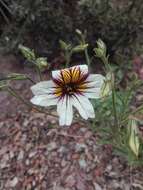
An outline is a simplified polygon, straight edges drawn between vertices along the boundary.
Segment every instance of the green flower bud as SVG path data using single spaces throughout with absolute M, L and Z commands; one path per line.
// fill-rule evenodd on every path
M 32 50 L 29 48 L 22 45 L 19 45 L 19 48 L 24 57 L 29 61 L 35 61 L 36 57 L 34 51 L 35 50 Z
M 47 67 L 48 65 L 47 60 L 48 59 L 44 57 L 40 57 L 36 59 L 36 65 L 41 69 L 43 69 Z
M 76 33 L 79 35 L 82 35 L 82 32 L 78 29 L 76 29 Z
M 77 52 L 77 53 L 85 50 L 88 46 L 88 44 L 83 44 L 85 45 L 79 45 L 75 46 L 72 50 L 73 52 Z
M 96 56 L 99 57 L 106 56 L 106 53 L 107 51 L 105 43 L 100 39 L 98 39 L 97 44 L 97 48 L 94 49 Z
M 138 128 L 137 123 L 135 119 L 130 119 L 128 123 L 129 140 L 129 145 L 134 154 L 138 157 L 139 153 L 139 149 L 140 143 L 138 133 Z
M 106 50 L 106 46 L 104 42 L 100 39 L 98 39 L 97 44 L 98 48 L 105 50 Z
M 101 88 L 100 95 L 101 98 L 104 98 L 110 95 L 112 90 L 112 85 L 114 82 L 114 78 L 113 73 L 109 73 L 111 72 L 107 73 L 106 77 L 105 78 L 104 82 Z
M 62 51 L 63 50 L 70 50 L 72 48 L 71 44 L 68 44 L 66 43 L 62 40 L 59 41 Z
M 100 57 L 99 58 L 103 56 L 103 51 L 102 50 L 98 48 L 94 48 L 94 51 L 96 55 L 96 57 Z

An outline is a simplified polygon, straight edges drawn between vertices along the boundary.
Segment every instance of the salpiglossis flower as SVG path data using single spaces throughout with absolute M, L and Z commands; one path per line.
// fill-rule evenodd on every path
M 89 74 L 87 65 L 79 65 L 77 66 L 76 66 L 60 70 L 52 71 L 52 80 L 39 82 L 35 85 L 31 87 L 32 93 L 33 91 L 34 96 L 31 100 L 32 103 L 36 105 L 47 107 L 48 106 L 57 105 L 57 112 L 59 116 L 59 123 L 62 127 L 64 125 L 68 126 L 71 125 L 73 118 L 73 107 L 77 109 L 77 110 L 83 118 L 87 120 L 89 118 L 94 118 L 95 116 L 94 110 L 89 98 L 100 98 L 100 91 L 104 81 L 104 77 L 102 75 L 98 74 Z

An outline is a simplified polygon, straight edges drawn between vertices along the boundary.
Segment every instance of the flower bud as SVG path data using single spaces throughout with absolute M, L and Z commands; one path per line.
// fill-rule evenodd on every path
M 19 48 L 24 57 L 29 61 L 35 61 L 36 57 L 34 51 L 35 50 L 32 50 L 29 48 L 22 45 L 19 45 Z
M 71 44 L 68 44 L 66 43 L 62 40 L 59 41 L 59 42 L 62 50 L 67 50 L 71 49 Z
M 99 57 L 106 56 L 106 50 L 107 52 L 106 47 L 106 46 L 104 42 L 100 39 L 98 39 L 97 44 L 97 48 L 94 49 L 95 52 L 97 57 Z
M 106 49 L 106 46 L 104 42 L 100 39 L 99 38 L 97 42 L 98 48 L 102 49 Z
M 43 69 L 47 67 L 48 65 L 47 60 L 48 59 L 44 57 L 40 57 L 36 59 L 36 65 L 41 69 Z
M 110 95 L 112 90 L 112 85 L 114 82 L 114 78 L 113 73 L 109 72 L 109 74 L 108 72 L 105 78 L 104 82 L 101 88 L 100 95 L 101 98 L 104 98 Z
M 82 35 L 82 32 L 78 29 L 76 29 L 76 33 L 79 35 Z
M 138 157 L 139 153 L 139 149 L 140 143 L 138 133 L 138 128 L 137 123 L 135 119 L 130 119 L 128 123 L 129 135 L 129 145 L 134 154 Z
M 88 46 L 88 44 L 82 44 L 84 45 L 79 45 L 75 46 L 72 50 L 73 52 L 77 52 L 77 53 L 85 50 Z

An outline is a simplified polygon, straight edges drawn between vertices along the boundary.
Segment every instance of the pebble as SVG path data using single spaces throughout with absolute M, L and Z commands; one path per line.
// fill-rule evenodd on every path
M 32 151 L 31 153 L 30 151 L 29 158 L 35 157 L 34 156 L 36 155 L 37 151 Z
M 76 153 L 77 152 L 79 152 L 83 151 L 86 147 L 87 146 L 83 143 L 77 143 L 75 146 Z
M 26 163 L 27 167 L 30 163 L 29 159 L 26 159 L 25 165 Z
M 14 156 L 14 152 L 12 151 L 9 152 L 10 159 L 12 159 Z
M 91 131 L 87 131 L 84 136 L 85 139 L 89 139 L 93 134 Z
M 57 144 L 54 142 L 52 142 L 48 144 L 47 149 L 49 151 L 51 151 L 57 148 Z
M 108 165 L 105 170 L 106 172 L 110 172 L 112 169 L 112 165 Z
M 59 153 L 66 153 L 67 152 L 67 148 L 64 146 L 60 146 L 60 148 L 58 150 Z
M 87 164 L 85 160 L 86 159 L 81 159 L 78 161 L 81 168 L 84 169 L 86 168 Z
M 76 182 L 75 177 L 72 175 L 71 175 L 67 177 L 65 181 L 66 185 L 66 187 L 72 188 L 74 186 Z
M 61 167 L 65 167 L 67 164 L 67 162 L 64 158 L 61 162 Z
M 16 186 L 18 182 L 18 178 L 16 177 L 15 177 L 10 181 L 9 186 L 11 187 L 15 187 Z
M 78 160 L 80 158 L 80 154 L 76 153 L 72 154 L 72 159 L 74 160 Z
M 17 160 L 22 160 L 24 156 L 24 151 L 22 150 L 21 149 L 18 155 Z

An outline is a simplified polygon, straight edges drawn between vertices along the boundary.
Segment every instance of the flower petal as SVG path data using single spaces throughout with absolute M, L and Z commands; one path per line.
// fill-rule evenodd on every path
M 83 118 L 87 120 L 89 118 L 94 118 L 95 116 L 94 110 L 92 105 L 90 101 L 85 96 L 79 95 L 74 95 L 76 96 L 72 96 L 72 103 L 73 105 L 78 111 Z
M 31 87 L 31 89 L 34 95 L 39 95 L 51 93 L 54 91 L 55 84 L 54 83 L 51 79 L 50 81 L 43 81 L 36 84 Z
M 71 101 L 69 96 L 65 96 L 61 99 L 60 99 L 57 105 L 57 111 L 60 118 L 59 121 L 59 125 L 61 126 L 65 125 L 67 126 L 71 125 L 73 117 L 73 111 Z
M 88 66 L 84 64 L 85 65 L 78 65 L 74 67 L 78 67 L 83 74 L 87 74 L 88 72 Z M 72 68 L 74 68 L 73 66 Z
M 55 79 L 61 79 L 61 72 L 65 72 L 63 71 L 68 72 L 70 70 L 74 70 L 76 67 L 76 69 L 80 69 L 80 70 L 83 74 L 87 74 L 88 72 L 88 66 L 86 65 L 78 65 L 76 66 L 75 66 L 68 68 L 65 69 L 52 71 L 52 77 Z
M 103 75 L 99 74 L 91 74 L 87 77 L 86 81 L 92 84 L 92 83 L 96 83 L 96 87 L 99 87 L 101 84 L 101 82 L 102 84 L 105 79 L 105 77 Z
M 89 98 L 93 98 L 97 99 L 95 98 L 100 98 L 100 96 L 101 88 L 104 82 L 105 78 L 105 77 L 99 74 L 90 74 L 86 80 L 86 82 L 87 88 L 83 89 L 82 91 L 83 95 L 87 96 Z
M 53 105 L 56 105 L 58 101 L 58 97 L 57 99 L 54 95 L 49 95 L 45 94 L 47 95 L 37 95 L 35 96 L 30 100 L 33 104 L 45 107 Z

